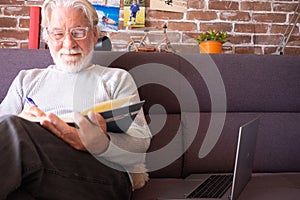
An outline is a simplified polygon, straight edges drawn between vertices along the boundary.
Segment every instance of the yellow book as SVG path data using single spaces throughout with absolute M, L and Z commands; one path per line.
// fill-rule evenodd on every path
M 136 95 L 132 95 L 127 97 L 116 99 L 115 99 L 103 102 L 100 103 L 95 105 L 92 107 L 82 112 L 83 115 L 87 115 L 88 112 L 91 111 L 100 113 L 105 111 L 112 110 L 119 107 L 127 105 L 130 105 L 131 99 Z
M 107 131 L 117 133 L 125 133 L 128 129 L 145 102 L 144 100 L 136 103 L 131 103 L 131 98 L 132 100 L 133 96 L 129 96 L 129 97 L 111 100 L 109 101 L 103 102 L 92 107 L 82 112 L 83 115 L 85 115 L 90 111 L 96 112 L 100 113 L 105 120 L 106 120 L 107 126 Z
M 132 98 L 135 96 L 133 95 L 124 98 L 116 99 L 115 99 L 107 101 L 97 104 L 90 108 L 89 108 L 82 112 L 82 114 L 86 116 L 89 111 L 97 112 L 101 114 L 104 119 L 106 120 L 107 126 L 107 131 L 111 132 L 120 133 L 125 133 L 128 129 L 138 113 L 142 107 L 145 101 L 140 101 L 136 103 L 132 103 Z M 25 116 L 19 115 L 19 116 L 31 121 L 36 122 L 40 122 L 41 119 L 38 117 L 33 117 L 26 115 Z M 66 118 L 62 119 L 71 126 L 77 127 L 73 119 L 64 119 Z

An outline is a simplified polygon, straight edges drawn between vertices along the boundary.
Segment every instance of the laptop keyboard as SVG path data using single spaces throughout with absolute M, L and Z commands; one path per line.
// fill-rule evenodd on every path
M 221 198 L 227 190 L 231 187 L 233 179 L 233 175 L 211 175 L 208 179 L 201 184 L 191 193 L 186 197 L 188 198 Z

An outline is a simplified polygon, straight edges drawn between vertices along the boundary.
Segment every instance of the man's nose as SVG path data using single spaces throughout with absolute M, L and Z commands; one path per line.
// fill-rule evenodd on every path
M 63 41 L 63 46 L 68 49 L 73 49 L 77 44 L 76 42 L 72 37 L 70 33 L 66 33 L 65 37 Z

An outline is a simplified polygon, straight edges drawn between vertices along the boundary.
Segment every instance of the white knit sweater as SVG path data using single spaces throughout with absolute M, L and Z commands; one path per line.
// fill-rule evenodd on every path
M 84 70 L 77 73 L 68 73 L 57 70 L 54 65 L 50 65 L 47 69 L 41 69 L 21 70 L 13 82 L 4 100 L 0 105 L 0 111 L 1 115 L 6 114 L 19 114 L 26 105 L 25 98 L 27 96 L 33 99 L 40 109 L 46 112 L 51 112 L 61 117 L 72 118 L 74 111 L 82 111 L 94 105 L 104 101 L 125 97 L 136 93 L 137 98 L 136 101 L 139 101 L 138 92 L 133 79 L 127 71 L 120 69 L 104 67 L 98 65 L 94 65 Z M 151 134 L 144 117 L 143 111 L 141 110 L 126 134 L 109 133 L 111 141 L 107 151 L 98 156 L 112 162 L 120 164 L 130 171 L 130 167 L 138 163 L 143 163 L 145 158 L 145 153 L 149 146 Z M 130 152 L 141 152 L 139 153 L 128 153 Z

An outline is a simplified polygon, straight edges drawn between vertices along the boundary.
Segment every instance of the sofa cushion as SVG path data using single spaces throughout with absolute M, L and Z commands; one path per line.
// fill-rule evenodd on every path
M 294 112 L 287 112 L 279 113 L 276 112 L 272 113 L 262 113 L 261 115 L 260 126 L 257 141 L 257 145 L 255 158 L 254 163 L 254 172 L 300 172 L 300 158 L 299 154 L 300 146 L 300 139 L 299 135 L 300 125 L 300 113 Z
M 204 173 L 217 172 L 232 172 L 233 170 L 238 136 L 239 126 L 249 121 L 259 115 L 255 113 L 228 113 L 225 115 L 226 119 L 224 125 L 222 122 L 222 115 L 217 116 L 217 120 L 213 122 L 211 119 L 211 113 L 188 113 L 183 113 L 182 116 L 184 142 L 186 151 L 184 155 L 184 164 L 183 175 L 184 177 L 194 172 Z M 213 144 L 216 142 L 212 147 L 211 151 L 207 155 L 200 159 L 198 155 L 200 148 L 203 144 L 203 141 L 207 134 L 213 135 L 212 139 L 207 142 Z
M 299 135 L 300 123 L 300 113 L 227 113 L 226 116 L 225 123 L 220 136 L 212 150 L 205 157 L 200 159 L 198 155 L 199 151 L 207 132 L 210 122 L 211 113 L 200 113 L 200 119 L 196 119 L 199 113 L 183 113 L 182 116 L 183 130 L 183 134 L 185 142 L 185 147 L 187 150 L 184 155 L 184 163 L 183 176 L 187 176 L 191 173 L 196 172 L 204 173 L 211 172 L 233 172 L 239 127 L 257 116 L 260 116 L 260 122 L 257 140 L 256 150 L 253 170 L 256 172 L 300 172 L 300 160 L 299 153 L 300 139 Z M 218 138 L 218 134 L 212 128 L 209 134 L 215 134 L 215 138 Z M 211 124 L 215 128 L 219 124 Z M 197 131 L 196 136 L 194 139 L 195 131 Z M 199 125 L 199 129 L 194 127 Z M 186 147 L 187 144 L 191 144 L 190 146 Z
M 165 177 L 173 178 L 176 177 L 181 177 L 182 167 L 183 161 L 182 154 L 183 156 L 182 145 L 183 147 L 182 138 L 182 132 L 180 120 L 180 115 L 172 114 L 165 115 L 161 114 L 151 114 L 146 116 L 146 118 L 150 129 L 153 136 L 150 147 L 147 153 L 146 160 L 146 165 L 150 173 L 150 178 Z

